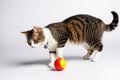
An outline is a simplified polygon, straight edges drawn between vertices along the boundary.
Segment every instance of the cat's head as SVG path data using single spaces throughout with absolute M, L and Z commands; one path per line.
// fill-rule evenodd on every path
M 37 27 L 36 26 L 31 30 L 30 30 L 22 32 L 21 33 L 25 35 L 27 40 L 27 42 L 32 48 L 37 47 L 44 42 L 45 38 L 44 33 L 42 29 L 43 28 Z

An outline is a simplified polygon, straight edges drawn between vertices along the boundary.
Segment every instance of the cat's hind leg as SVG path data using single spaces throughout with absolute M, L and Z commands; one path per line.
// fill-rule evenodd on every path
M 89 58 L 93 53 L 95 50 L 95 53 L 92 59 L 90 60 L 93 62 L 95 62 L 99 60 L 100 56 L 103 46 L 104 45 L 100 42 L 98 42 L 96 41 L 97 44 L 95 44 L 91 45 L 91 46 L 86 43 L 83 44 L 84 46 L 87 50 L 88 51 L 86 55 L 82 57 L 84 58 L 82 59 L 89 59 Z
M 87 49 L 88 52 L 87 53 L 84 57 L 83 55 L 83 59 L 85 59 L 85 60 L 89 59 L 93 52 L 93 50 L 91 49 Z
M 84 42 L 83 45 L 86 49 L 87 50 L 87 54 L 83 56 L 83 59 L 89 59 L 89 58 L 92 54 L 94 50 L 89 46 L 87 42 Z
M 100 42 L 94 47 L 95 53 L 92 59 L 92 62 L 95 62 L 99 60 L 101 52 L 103 48 L 103 44 Z
M 90 60 L 93 62 L 97 62 L 99 60 L 101 52 L 95 51 L 95 53 L 92 59 Z

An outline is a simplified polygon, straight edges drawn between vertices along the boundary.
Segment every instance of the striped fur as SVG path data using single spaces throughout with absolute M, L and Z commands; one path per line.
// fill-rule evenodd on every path
M 82 43 L 85 42 L 89 45 L 90 49 L 95 50 L 101 51 L 103 46 L 101 42 L 102 36 L 104 31 L 110 31 L 115 30 L 113 29 L 117 26 L 118 22 L 118 16 L 116 12 L 112 12 L 113 16 L 113 21 L 108 25 L 105 24 L 102 20 L 92 16 L 88 15 L 79 15 L 73 16 L 64 20 L 63 22 L 54 23 L 47 26 L 45 27 L 48 28 L 49 28 L 53 36 L 56 40 L 58 42 L 58 46 L 56 47 L 64 47 L 67 41 L 67 40 L 71 40 L 69 41 L 72 42 L 76 44 Z

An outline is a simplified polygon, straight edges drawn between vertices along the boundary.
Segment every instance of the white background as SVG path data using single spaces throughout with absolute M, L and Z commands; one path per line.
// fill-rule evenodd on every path
M 120 41 L 120 26 L 117 27 L 115 31 L 109 32 L 105 32 L 103 38 L 104 49 L 103 49 L 101 57 L 99 62 L 95 63 L 94 63 L 89 60 L 82 60 L 81 56 L 85 55 L 86 51 L 82 46 L 75 46 L 67 45 L 65 48 L 64 52 L 64 56 L 67 62 L 67 68 L 63 71 L 59 72 L 50 70 L 47 66 L 49 62 L 49 56 L 48 51 L 44 49 L 41 47 L 37 49 L 33 49 L 28 46 L 26 42 L 25 36 L 23 36 L 20 32 L 25 30 L 32 29 L 34 25 L 43 27 L 51 23 L 57 22 L 61 21 L 70 16 L 78 14 L 89 14 L 97 17 L 101 19 L 106 23 L 108 24 L 113 20 L 112 16 L 110 12 L 114 10 L 115 11 L 120 15 L 120 4 L 119 0 L 66 0 L 0 0 L 0 80 L 120 80 Z

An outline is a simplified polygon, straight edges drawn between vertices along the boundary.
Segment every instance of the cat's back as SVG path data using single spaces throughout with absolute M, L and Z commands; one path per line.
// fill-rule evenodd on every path
M 94 21 L 92 22 L 97 21 L 102 21 L 98 18 L 90 15 L 84 14 L 78 14 L 80 15 L 76 15 L 69 17 L 63 21 L 64 23 L 71 22 L 74 20 L 74 21 L 78 21 L 84 23 L 88 23 L 90 21 Z

